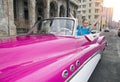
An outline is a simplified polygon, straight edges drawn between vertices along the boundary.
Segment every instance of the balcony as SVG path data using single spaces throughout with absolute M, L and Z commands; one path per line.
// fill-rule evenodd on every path
M 104 1 L 102 0 L 95 0 L 95 2 L 100 2 L 100 3 Z

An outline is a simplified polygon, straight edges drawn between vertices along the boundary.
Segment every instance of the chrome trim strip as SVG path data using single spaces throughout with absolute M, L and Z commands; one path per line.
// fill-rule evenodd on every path
M 94 57 L 98 54 L 102 55 L 98 52 L 96 52 L 96 53 L 86 60 L 82 65 L 83 66 L 79 66 L 81 67 L 79 68 L 74 72 L 76 73 L 74 73 L 64 82 L 69 82 L 81 69 Z

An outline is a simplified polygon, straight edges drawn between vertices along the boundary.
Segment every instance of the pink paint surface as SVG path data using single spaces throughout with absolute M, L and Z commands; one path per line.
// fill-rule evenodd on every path
M 98 38 L 97 38 L 92 42 L 88 41 L 84 36 L 83 38 L 65 37 L 59 36 L 59 37 L 52 35 L 29 35 L 25 36 L 20 36 L 16 37 L 4 38 L 0 39 L 0 82 L 63 82 L 73 74 L 85 61 L 95 53 L 100 50 L 101 50 L 105 47 L 104 42 L 105 41 L 104 37 Z M 73 64 L 75 65 L 76 60 L 80 60 L 81 65 L 79 67 L 75 66 L 75 71 L 71 72 L 69 70 L 70 65 Z M 62 78 L 62 71 L 64 70 L 67 69 L 68 71 L 68 77 L 66 78 Z

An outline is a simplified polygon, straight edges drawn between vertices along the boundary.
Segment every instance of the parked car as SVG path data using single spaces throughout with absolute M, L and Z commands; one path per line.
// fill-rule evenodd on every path
M 94 34 L 99 33 L 99 31 L 97 30 L 91 30 L 91 33 Z
M 104 32 L 109 32 L 110 31 L 108 27 L 104 29 Z
M 118 35 L 120 38 L 120 29 L 118 29 Z
M 86 35 L 82 36 L 77 36 L 76 33 L 78 23 L 77 19 L 73 18 L 64 18 L 60 17 L 62 18 L 55 18 L 47 19 L 43 20 L 41 24 L 40 30 L 36 31 L 36 29 L 39 25 L 32 28 L 29 33 L 25 35 L 15 36 L 0 38 L 0 82 L 87 82 L 95 68 L 101 58 L 102 53 L 105 48 L 106 40 L 105 36 L 101 36 L 99 33 Z

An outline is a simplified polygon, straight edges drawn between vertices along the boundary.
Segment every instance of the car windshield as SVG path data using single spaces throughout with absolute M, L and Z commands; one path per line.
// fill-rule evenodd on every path
M 73 19 L 69 19 L 61 18 L 63 19 L 57 18 L 53 19 L 48 19 L 44 20 L 36 26 L 37 28 L 37 32 L 35 33 L 44 34 L 48 34 L 61 35 L 72 35 L 73 34 L 74 24 L 74 20 Z

